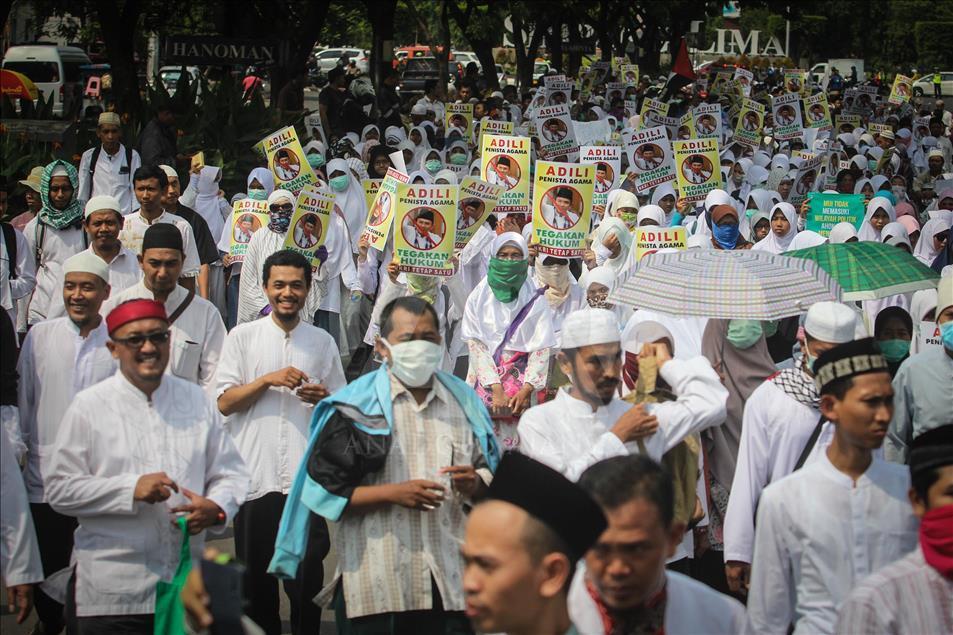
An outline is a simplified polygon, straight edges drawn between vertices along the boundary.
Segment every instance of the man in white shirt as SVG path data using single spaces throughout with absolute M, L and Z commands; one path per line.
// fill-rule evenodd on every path
M 172 334 L 171 358 L 166 368 L 168 373 L 200 385 L 211 394 L 214 390 L 214 376 L 225 337 L 224 323 L 218 310 L 213 304 L 178 284 L 183 266 L 183 245 L 181 232 L 171 223 L 158 223 L 149 227 L 144 233 L 139 261 L 143 272 L 143 279 L 135 285 L 112 297 L 104 311 L 108 312 L 121 303 L 134 298 L 154 299 L 166 306 Z
M 27 334 L 18 361 L 19 384 L 18 397 L 21 435 L 28 449 L 24 477 L 41 555 L 44 575 L 49 576 L 69 566 L 76 520 L 53 511 L 48 503 L 45 487 L 52 455 L 52 448 L 64 414 L 77 393 L 115 373 L 115 364 L 105 347 L 108 332 L 99 310 L 110 292 L 107 264 L 89 251 L 83 251 L 66 260 L 63 267 L 65 277 L 61 293 L 67 316 L 38 322 Z M 38 589 L 36 596 L 37 614 L 46 632 L 54 633 L 63 628 L 63 605 Z
M 85 151 L 82 156 L 79 169 L 79 200 L 86 201 L 97 195 L 107 195 L 115 197 L 119 202 L 121 215 L 129 214 L 137 208 L 138 204 L 133 194 L 133 175 L 141 165 L 140 156 L 136 150 L 124 146 L 121 142 L 122 135 L 120 116 L 114 112 L 104 112 L 99 115 L 96 135 L 101 144 Z
M 430 231 L 434 225 L 435 216 L 432 210 L 426 208 L 417 212 L 414 218 L 407 215 L 403 229 L 404 237 L 410 246 L 423 250 L 429 250 L 435 248 L 442 240 L 442 236 Z
M 704 170 L 705 159 L 700 155 L 692 155 L 685 164 L 683 162 L 683 176 L 692 184 L 701 184 L 706 182 L 712 175 L 711 171 Z
M 170 582 L 179 564 L 184 532 L 176 521 L 181 519 L 192 538 L 190 544 L 193 562 L 202 556 L 205 528 L 225 527 L 246 497 L 248 473 L 214 406 L 199 386 L 164 373 L 170 354 L 170 329 L 163 305 L 153 300 L 136 299 L 117 306 L 105 319 L 110 339 L 106 344 L 120 369 L 109 378 L 77 394 L 66 413 L 54 446 L 47 483 L 48 500 L 55 511 L 78 518 L 73 557 L 75 564 L 66 597 L 71 633 L 153 633 L 158 582 Z
M 573 197 L 573 192 L 569 188 L 563 187 L 558 187 L 550 200 L 548 196 L 544 196 L 540 203 L 541 210 L 545 220 L 550 226 L 556 229 L 569 229 L 575 226 L 579 222 L 580 216 L 576 211 L 571 208 Z M 551 202 L 547 202 L 548 198 Z
M 245 613 L 268 633 L 280 633 L 278 581 L 266 573 L 271 558 L 285 501 L 308 444 L 313 405 L 346 384 L 337 346 L 328 333 L 300 319 L 299 311 L 305 303 L 311 284 L 311 265 L 303 255 L 286 249 L 271 254 L 263 264 L 262 281 L 272 312 L 264 318 L 236 326 L 227 337 L 216 377 L 218 406 L 250 472 L 251 483 L 247 499 L 235 519 L 236 554 L 246 567 L 244 591 L 249 605 Z M 330 548 L 326 521 L 316 514 L 310 520 L 307 552 L 296 579 L 284 582 L 293 610 L 293 632 L 316 633 L 320 628 L 320 609 L 311 601 L 323 585 L 323 560 Z
M 801 349 L 805 354 L 798 368 L 785 369 L 770 377 L 751 394 L 744 408 L 737 461 L 724 523 L 724 554 L 728 586 L 735 593 L 747 594 L 755 532 L 755 514 L 762 492 L 767 485 L 791 473 L 799 463 L 803 464 L 819 457 L 829 444 L 832 433 L 831 425 L 820 420 L 819 397 L 811 368 L 820 354 L 836 346 L 853 340 L 857 329 L 857 314 L 846 305 L 832 302 L 819 302 L 810 307 L 804 323 L 805 339 Z
M 287 149 L 282 149 L 277 152 L 274 164 L 274 171 L 279 180 L 283 182 L 290 181 L 297 177 L 300 167 L 291 164 L 291 154 Z
M 25 298 L 32 292 L 36 284 L 36 263 L 25 236 L 9 223 L 3 221 L 0 239 L 0 305 L 7 313 L 12 323 L 16 329 L 18 300 Z M 5 209 L 1 209 L 0 213 L 5 214 Z
M 670 474 L 659 464 L 645 456 L 620 456 L 603 460 L 588 468 L 581 476 L 578 484 L 599 503 L 608 521 L 608 527 L 585 556 L 585 566 L 578 569 L 569 594 L 570 616 L 581 633 L 664 633 L 668 635 L 694 635 L 698 633 L 733 635 L 741 632 L 744 625 L 744 608 L 738 601 L 680 573 L 666 570 L 666 560 L 673 556 L 684 535 L 685 524 L 674 518 L 675 495 Z
M 163 223 L 174 225 L 182 235 L 183 249 L 185 260 L 181 274 L 183 287 L 197 291 L 196 280 L 199 273 L 200 261 L 192 230 L 187 220 L 165 211 L 162 205 L 162 196 L 168 187 L 168 178 L 163 170 L 155 166 L 145 166 L 137 170 L 133 177 L 136 198 L 141 206 L 139 210 L 125 216 L 123 225 L 119 237 L 124 247 L 136 254 L 140 254 L 144 234 L 151 225 Z
M 886 363 L 872 337 L 843 344 L 821 354 L 814 365 L 822 415 L 834 424 L 834 437 L 824 454 L 815 461 L 765 489 L 758 509 L 751 585 L 748 600 L 748 632 L 786 635 L 793 622 L 795 635 L 833 633 L 838 610 L 856 583 L 871 573 L 912 551 L 917 541 L 917 522 L 906 499 L 911 480 L 907 468 L 883 461 L 872 456 L 885 439 L 893 408 L 893 389 Z
M 563 322 L 561 333 L 560 367 L 572 380 L 571 388 L 560 390 L 552 401 L 530 408 L 521 418 L 519 427 L 520 451 L 552 467 L 575 481 L 587 467 L 603 459 L 635 453 L 646 454 L 656 460 L 690 434 L 723 422 L 726 415 L 727 391 L 706 359 L 700 356 L 690 360 L 673 359 L 664 344 L 647 344 L 655 353 L 662 378 L 668 383 L 678 400 L 664 403 L 635 406 L 616 397 L 622 369 L 622 351 L 617 317 L 606 309 L 584 309 L 570 314 Z
M 510 190 L 518 184 L 518 178 L 509 175 L 512 168 L 512 163 L 510 158 L 506 156 L 499 156 L 496 161 L 495 169 L 492 165 L 487 170 L 487 181 L 492 184 L 501 186 L 506 190 Z

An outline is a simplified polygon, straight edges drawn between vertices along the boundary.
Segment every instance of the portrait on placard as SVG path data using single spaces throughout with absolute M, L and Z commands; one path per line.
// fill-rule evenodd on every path
M 281 181 L 291 181 L 297 177 L 301 169 L 300 160 L 294 151 L 287 148 L 282 148 L 276 152 L 274 157 L 273 172 Z
M 237 219 L 234 228 L 234 241 L 237 243 L 247 244 L 251 239 L 252 234 L 262 226 L 260 221 L 254 214 L 244 214 Z
M 567 186 L 553 186 L 544 193 L 540 205 L 543 221 L 553 229 L 562 230 L 571 229 L 577 225 L 581 217 L 584 206 L 582 196 L 575 188 Z
M 790 105 L 785 105 L 778 109 L 776 125 L 781 126 L 785 126 L 793 124 L 795 121 L 797 116 L 792 106 Z
M 503 154 L 494 157 L 488 162 L 484 179 L 491 184 L 501 186 L 506 190 L 510 190 L 518 184 L 521 177 L 519 162 L 515 159 Z
M 692 184 L 701 184 L 710 179 L 713 173 L 713 167 L 710 160 L 702 154 L 693 154 L 684 159 L 680 168 L 684 177 Z
M 605 162 L 600 161 L 596 163 L 596 176 L 594 184 L 594 193 L 601 194 L 607 192 L 611 189 L 614 182 L 615 176 L 614 170 L 610 164 Z
M 304 214 L 298 220 L 293 229 L 294 242 L 299 247 L 303 249 L 309 249 L 315 246 L 319 241 L 322 234 L 322 223 L 316 214 Z
M 393 205 L 393 201 L 390 192 L 382 191 L 372 207 L 372 212 L 368 221 L 368 225 L 373 226 L 378 226 L 385 222 L 391 211 Z
M 709 135 L 715 133 L 717 129 L 717 123 L 712 115 L 708 114 L 704 114 L 696 120 L 696 130 L 699 136 Z
M 544 123 L 541 132 L 542 137 L 549 143 L 554 143 L 564 140 L 568 134 L 568 128 L 565 122 L 557 118 L 549 118 Z
M 439 246 L 443 240 L 446 233 L 446 224 L 442 215 L 435 209 L 428 207 L 420 207 L 412 210 L 406 214 L 401 229 L 403 237 L 407 244 L 417 249 L 424 250 L 432 250 Z
M 634 159 L 634 163 L 640 170 L 645 171 L 653 170 L 661 165 L 665 160 L 665 154 L 663 150 L 659 145 L 652 143 L 648 143 L 640 146 L 636 151 Z
M 472 226 L 483 214 L 485 207 L 485 203 L 477 197 L 468 197 L 460 200 L 458 205 L 457 226 L 457 230 L 465 230 Z
M 812 169 L 807 171 L 800 175 L 796 184 L 795 185 L 795 190 L 797 194 L 803 196 L 814 189 L 815 181 L 816 183 L 817 171 Z
M 743 128 L 750 132 L 756 132 L 761 129 L 762 122 L 762 118 L 760 114 L 756 112 L 749 112 L 745 114 L 743 121 Z

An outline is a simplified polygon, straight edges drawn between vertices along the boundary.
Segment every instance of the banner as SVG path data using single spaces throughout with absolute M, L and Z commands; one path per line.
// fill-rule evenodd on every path
M 260 228 L 266 226 L 269 222 L 269 208 L 266 201 L 245 198 L 237 201 L 233 204 L 231 223 L 232 227 L 229 250 L 232 262 L 242 262 L 253 233 Z
M 900 105 L 909 101 L 912 94 L 912 78 L 900 74 L 896 74 L 888 99 L 888 103 L 892 105 Z
M 754 80 L 754 74 L 749 70 L 740 67 L 735 69 L 733 79 L 741 87 L 743 96 L 746 97 L 750 97 L 751 93 L 752 84 Z
M 809 193 L 816 191 L 818 181 L 820 174 L 820 169 L 823 162 L 823 157 L 819 156 L 815 156 L 802 162 L 798 169 L 793 185 L 788 197 L 788 202 L 798 209 Z
M 806 119 L 806 126 L 809 128 L 816 128 L 822 130 L 828 130 L 832 129 L 832 122 L 826 93 L 821 92 L 814 95 L 809 96 L 804 99 L 804 111 Z
M 317 178 L 306 159 L 294 127 L 288 126 L 273 133 L 262 140 L 263 147 L 269 168 L 275 177 L 275 189 L 287 189 L 296 195 L 307 186 L 317 182 Z
M 675 164 L 670 142 L 664 127 L 654 127 L 633 132 L 626 141 L 626 147 L 629 158 L 629 171 L 636 174 L 636 193 L 643 193 L 662 183 L 675 180 Z
M 362 179 L 361 183 L 364 193 L 366 206 L 369 210 L 372 206 L 382 183 L 383 179 Z
M 620 66 L 621 80 L 628 86 L 636 86 L 639 82 L 639 66 L 635 64 L 624 64 Z
M 922 353 L 934 347 L 938 347 L 942 346 L 941 334 L 939 325 L 933 321 L 921 321 L 919 324 L 918 347 L 918 351 Z
M 662 249 L 670 249 L 683 250 L 687 249 L 686 227 L 679 226 L 666 228 L 656 227 L 638 227 L 635 232 L 635 239 L 636 258 L 639 262 L 643 257 Z
M 696 138 L 713 138 L 720 139 L 722 135 L 722 113 L 720 104 L 701 104 L 693 110 L 694 115 Z
M 514 123 L 511 121 L 502 121 L 490 119 L 488 117 L 484 117 L 481 121 L 480 128 L 480 134 L 481 140 L 484 135 L 490 134 L 495 135 L 507 135 L 512 136 L 514 133 Z
M 618 146 L 583 146 L 581 150 L 580 163 L 595 165 L 592 206 L 606 206 L 608 192 L 618 186 L 620 177 L 621 159 L 620 154 L 622 149 Z
M 371 246 L 383 253 L 393 221 L 395 204 L 399 185 L 407 183 L 410 179 L 407 175 L 393 168 L 389 168 L 379 187 L 374 200 L 368 207 L 368 214 L 361 237 L 366 238 Z
M 761 133 L 764 123 L 765 105 L 750 99 L 744 99 L 739 115 L 736 128 L 734 132 L 733 141 L 738 143 L 756 148 L 760 146 L 762 139 Z
M 395 231 L 395 242 L 394 255 L 400 271 L 431 276 L 450 276 L 455 272 L 451 260 L 455 242 L 456 217 L 459 185 L 399 185 L 397 197 L 397 217 L 399 222 Z
M 834 226 L 841 222 L 851 223 L 858 231 L 862 224 L 866 209 L 863 194 L 826 194 L 818 192 L 812 192 L 807 195 L 809 208 L 806 219 L 806 229 L 827 237 Z
M 787 92 L 796 93 L 807 96 L 810 88 L 809 84 L 808 71 L 801 69 L 785 69 L 783 77 L 784 79 L 784 87 Z
M 490 184 L 478 178 L 466 176 L 462 180 L 459 187 L 459 200 L 457 208 L 457 215 L 455 239 L 455 249 L 463 249 L 489 215 L 494 211 L 499 195 L 502 191 L 502 187 Z
M 302 254 L 312 262 L 312 267 L 316 268 L 319 264 L 315 259 L 315 251 L 326 242 L 327 234 L 331 227 L 331 216 L 334 212 L 335 195 L 330 192 L 320 190 L 312 186 L 308 186 L 303 189 L 297 197 L 294 214 L 291 219 L 288 232 L 282 248 Z
M 590 230 L 590 219 L 595 165 L 537 161 L 533 198 L 533 230 L 531 242 L 539 243 L 539 253 L 564 258 L 579 257 L 585 248 L 585 242 Z
M 772 133 L 773 138 L 777 140 L 801 139 L 803 132 L 803 125 L 800 108 L 801 96 L 797 93 L 786 93 L 773 99 L 772 107 L 774 122 Z
M 677 183 L 680 197 L 690 202 L 694 202 L 704 200 L 708 192 L 722 187 L 717 139 L 700 139 L 698 140 L 676 141 L 672 143 L 677 173 Z
M 567 161 L 571 162 L 577 158 L 579 147 L 575 140 L 575 136 L 568 104 L 556 106 L 547 106 L 539 109 L 534 117 L 539 145 L 537 152 L 540 158 L 545 159 L 560 157 Z
M 529 137 L 517 136 L 501 136 L 489 134 L 483 136 L 481 151 L 481 174 L 486 182 L 503 187 L 495 210 L 499 213 L 530 213 L 529 191 L 530 169 L 529 170 L 531 141 Z

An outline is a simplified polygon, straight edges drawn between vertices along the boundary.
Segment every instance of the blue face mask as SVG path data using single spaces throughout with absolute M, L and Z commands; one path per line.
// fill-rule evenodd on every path
M 726 224 L 724 225 L 712 224 L 712 231 L 714 239 L 723 249 L 730 250 L 735 248 L 739 234 L 739 224 Z
M 346 174 L 341 176 L 333 177 L 329 179 L 329 183 L 332 189 L 336 191 L 341 192 L 347 190 L 349 182 L 349 178 Z
M 953 351 L 953 321 L 948 321 L 940 325 L 941 337 L 942 344 L 947 351 Z
M 249 199 L 258 200 L 267 200 L 268 196 L 266 190 L 258 188 L 249 188 L 247 191 L 247 195 Z

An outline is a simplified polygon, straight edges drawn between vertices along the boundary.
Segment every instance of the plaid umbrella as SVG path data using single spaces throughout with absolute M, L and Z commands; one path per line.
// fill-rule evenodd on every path
M 898 294 L 936 287 L 940 275 L 901 248 L 886 244 L 868 241 L 821 245 L 809 248 L 786 252 L 785 256 L 812 261 L 828 273 L 842 286 L 844 301 L 866 300 L 883 298 Z
M 635 267 L 617 281 L 608 301 L 657 311 L 673 315 L 688 315 L 714 318 L 771 320 L 801 314 L 818 301 L 840 300 L 840 286 L 812 261 L 791 258 L 762 251 L 744 250 L 734 251 L 690 249 L 683 251 L 648 255 Z

